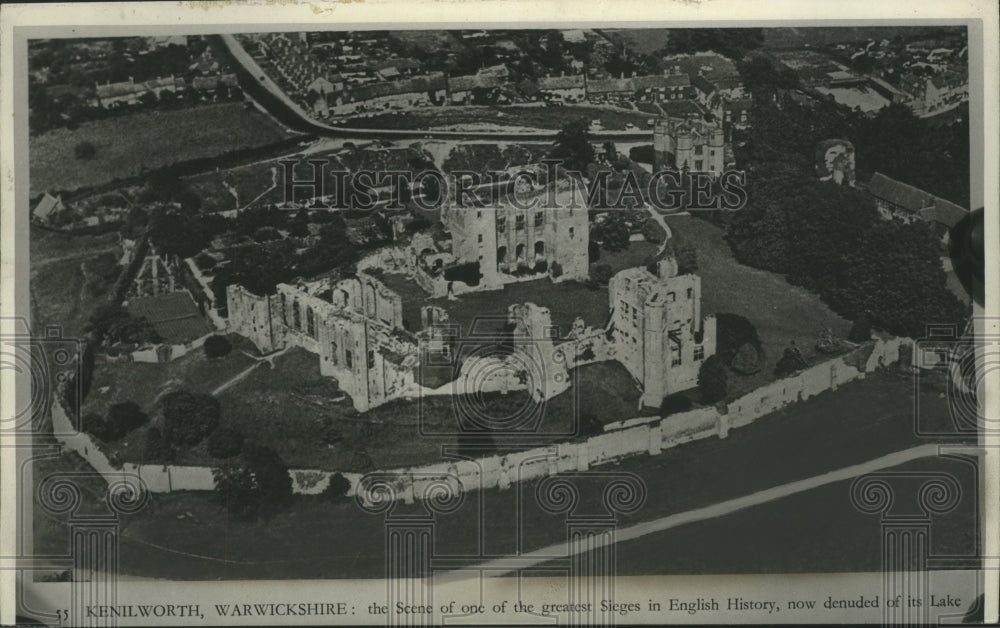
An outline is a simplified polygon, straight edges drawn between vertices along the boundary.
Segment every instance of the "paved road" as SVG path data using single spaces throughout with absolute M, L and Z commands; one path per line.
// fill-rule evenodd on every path
M 613 538 L 614 543 L 632 540 L 687 524 L 725 516 L 736 512 L 830 484 L 847 480 L 882 469 L 897 466 L 917 459 L 939 455 L 939 445 L 919 446 L 883 456 L 866 462 L 846 467 L 820 475 L 789 483 L 712 505 L 681 513 L 677 513 L 617 530 Z M 604 544 L 595 540 L 584 547 L 573 548 L 567 543 L 560 543 L 517 556 L 512 556 L 494 560 L 453 573 L 450 579 L 457 580 L 468 578 L 470 573 L 480 571 L 484 577 L 497 577 L 507 575 L 521 569 L 537 566 L 555 559 L 595 550 Z
M 233 35 L 226 34 L 219 36 L 226 49 L 245 72 L 243 78 L 266 90 L 271 95 L 270 99 L 260 99 L 260 104 L 278 119 L 287 122 L 293 117 L 296 130 L 331 137 L 361 139 L 442 139 L 465 140 L 522 141 L 545 142 L 554 140 L 558 131 L 550 130 L 506 132 L 492 131 L 399 130 L 395 129 L 371 129 L 336 127 L 314 120 L 277 85 L 269 77 Z M 600 131 L 591 133 L 595 142 L 612 141 L 651 141 L 651 131 L 642 129 L 627 131 Z M 252 85 L 243 85 L 252 92 Z

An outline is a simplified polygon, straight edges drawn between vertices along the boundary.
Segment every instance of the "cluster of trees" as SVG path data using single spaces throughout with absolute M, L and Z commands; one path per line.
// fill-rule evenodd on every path
M 127 401 L 110 406 L 106 414 L 88 413 L 82 417 L 82 430 L 106 442 L 112 442 L 120 439 L 130 432 L 143 425 L 148 421 L 148 417 L 135 402 Z
M 675 54 L 692 54 L 700 52 L 713 51 L 735 60 L 742 59 L 749 51 L 761 48 L 764 43 L 764 33 L 762 28 L 682 28 L 684 29 L 670 29 L 666 45 L 661 49 L 661 53 L 670 55 Z
M 145 318 L 132 315 L 118 303 L 108 303 L 98 307 L 91 316 L 84 329 L 94 340 L 99 345 L 103 343 L 109 346 L 121 343 L 142 345 L 159 343 L 163 340 L 150 322 Z
M 860 190 L 815 179 L 812 154 L 819 139 L 842 136 L 843 124 L 853 122 L 854 116 L 822 106 L 814 112 L 786 102 L 781 108 L 768 104 L 759 105 L 741 158 L 748 169 L 748 203 L 743 210 L 728 214 L 726 236 L 739 262 L 785 275 L 790 282 L 813 290 L 838 313 L 852 321 L 866 315 L 873 325 L 894 334 L 922 338 L 927 324 L 960 324 L 967 314 L 965 306 L 946 288 L 946 276 L 941 264 L 942 246 L 933 225 L 919 221 L 909 225 L 881 219 L 871 197 Z M 893 118 L 902 114 L 896 110 L 875 116 Z
M 964 107 L 954 124 L 942 124 L 915 116 L 909 108 L 901 104 L 891 104 L 870 117 L 830 100 L 813 102 L 811 106 L 800 105 L 787 97 L 771 102 L 770 94 L 785 84 L 778 77 L 755 83 L 751 78 L 757 75 L 743 68 L 743 77 L 751 91 L 762 90 L 768 95 L 760 97 L 755 93 L 755 103 L 751 116 L 754 122 L 750 129 L 735 133 L 733 145 L 738 167 L 753 173 L 761 166 L 777 166 L 810 175 L 814 172 L 816 143 L 826 139 L 839 138 L 849 140 L 855 147 L 857 180 L 866 181 L 877 171 L 965 207 L 969 207 L 969 127 L 968 110 Z M 769 65 L 768 59 L 755 57 L 751 64 Z
M 218 500 L 234 518 L 251 519 L 271 516 L 289 505 L 293 498 L 292 483 L 287 466 L 278 454 L 271 448 L 256 444 L 246 444 L 239 456 L 213 471 L 216 484 L 216 493 Z

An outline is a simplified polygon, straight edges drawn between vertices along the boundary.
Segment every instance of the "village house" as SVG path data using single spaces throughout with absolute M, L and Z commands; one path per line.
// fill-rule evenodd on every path
M 867 192 L 873 196 L 880 213 L 885 220 L 898 219 L 906 223 L 910 223 L 916 220 L 923 220 L 937 223 L 949 228 L 955 226 L 969 211 L 954 203 L 940 198 L 920 189 L 876 172 L 867 185 Z
M 698 116 L 677 117 L 667 116 L 657 121 L 654 130 L 654 168 L 664 168 L 685 169 L 701 172 L 722 173 L 726 164 L 726 148 L 722 124 L 717 121 L 709 122 Z
M 57 214 L 65 209 L 61 196 L 54 196 L 46 192 L 41 199 L 36 205 L 32 213 L 33 217 L 39 222 L 47 224 L 51 222 Z
M 566 76 L 564 73 L 557 77 L 547 76 L 537 80 L 537 91 L 552 100 L 574 103 L 586 99 L 586 76 L 581 74 Z

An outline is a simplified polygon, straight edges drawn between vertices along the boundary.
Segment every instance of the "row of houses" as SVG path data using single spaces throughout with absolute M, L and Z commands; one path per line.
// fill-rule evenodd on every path
M 192 89 L 207 93 L 213 93 L 220 84 L 230 87 L 238 87 L 237 77 L 234 73 L 211 76 L 194 76 L 190 83 L 182 77 L 169 76 L 137 82 L 131 77 L 126 81 L 112 83 L 96 84 L 94 93 L 88 102 L 92 106 L 108 109 L 119 106 L 137 104 L 145 94 L 153 94 L 159 99 L 165 91 L 174 94 Z
M 585 73 L 570 75 L 548 76 L 535 80 L 525 79 L 515 86 L 504 72 L 481 72 L 474 75 L 451 77 L 439 72 L 375 83 L 354 85 L 341 74 L 315 78 L 306 86 L 308 106 L 320 117 L 350 115 L 358 112 L 428 105 L 455 104 L 472 104 L 482 97 L 489 102 L 503 104 L 511 102 L 516 92 L 525 97 L 559 103 L 574 103 L 578 102 L 605 103 L 639 102 L 664 103 L 695 101 L 702 103 L 707 110 L 722 109 L 723 102 L 743 99 L 743 90 L 740 84 L 720 86 L 700 75 L 692 79 L 689 75 L 668 69 L 664 74 L 613 78 L 592 78 Z M 738 115 L 745 118 L 742 110 Z

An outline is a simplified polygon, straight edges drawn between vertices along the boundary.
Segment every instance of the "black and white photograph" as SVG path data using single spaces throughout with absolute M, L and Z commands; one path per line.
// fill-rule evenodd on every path
M 4 11 L 3 240 L 2 347 L 5 520 L 17 533 L 4 539 L 4 621 L 66 626 L 302 624 L 373 625 L 787 623 L 982 623 L 996 620 L 997 271 L 997 5 L 911 2 L 916 18 L 803 19 L 745 18 L 712 1 L 599 18 L 558 3 L 493 5 L 486 18 L 471 3 L 381 3 L 373 6 L 308 7 L 228 6 L 247 13 L 225 26 L 210 6 L 98 5 L 80 15 Z M 424 4 L 443 11 L 411 22 Z

